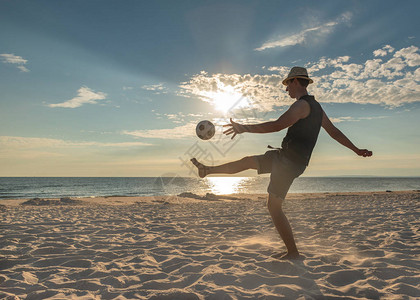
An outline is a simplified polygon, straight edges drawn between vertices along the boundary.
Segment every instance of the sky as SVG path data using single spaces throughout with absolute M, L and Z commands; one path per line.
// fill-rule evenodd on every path
M 419 1 L 353 1 L 347 0 L 317 1 L 199 1 L 84 1 L 22 1 L 0 0 L 0 176 L 197 176 L 188 160 L 193 156 L 210 166 L 266 152 L 268 144 L 278 148 L 287 131 L 265 134 L 242 133 L 232 140 L 222 134 L 222 126 L 231 118 L 246 125 L 277 119 L 293 103 L 281 82 L 293 66 L 305 66 L 314 82 L 307 91 L 318 100 L 331 120 L 357 147 L 372 150 L 374 154 L 371 158 L 359 157 L 332 139 L 322 129 L 305 176 L 420 176 L 420 84 Z M 195 133 L 196 123 L 208 119 L 216 125 L 216 135 L 208 141 L 200 140 Z M 237 176 L 256 176 L 255 171 L 249 170 Z

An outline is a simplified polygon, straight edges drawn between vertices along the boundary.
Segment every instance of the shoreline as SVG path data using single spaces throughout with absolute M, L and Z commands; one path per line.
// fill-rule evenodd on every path
M 0 205 L 14 206 L 20 205 L 28 200 L 35 199 L 58 201 L 61 199 L 72 199 L 81 201 L 80 205 L 83 204 L 87 205 L 91 204 L 102 205 L 130 205 L 135 204 L 138 202 L 170 202 L 174 203 L 179 202 L 186 202 L 190 201 L 194 202 L 207 201 L 228 201 L 241 200 L 245 199 L 250 200 L 261 199 L 262 197 L 267 198 L 268 194 L 266 193 L 243 193 L 220 195 L 216 195 L 208 193 L 209 196 L 207 200 L 205 195 L 201 195 L 190 193 L 182 193 L 177 195 L 140 196 L 125 196 L 121 195 L 101 196 L 77 197 L 62 197 L 22 198 L 0 199 Z M 316 198 L 320 198 L 331 196 L 344 196 L 344 197 L 352 195 L 357 196 L 382 195 L 395 194 L 393 195 L 420 194 L 420 190 L 414 190 L 381 191 L 340 192 L 320 192 L 294 193 L 292 192 L 287 194 L 285 201 L 289 200 L 306 198 L 311 199 Z M 182 194 L 191 194 L 191 196 L 185 196 Z

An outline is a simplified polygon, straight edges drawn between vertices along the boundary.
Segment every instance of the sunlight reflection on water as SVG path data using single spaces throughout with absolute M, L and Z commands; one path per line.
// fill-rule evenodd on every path
M 207 177 L 206 182 L 211 193 L 216 194 L 223 194 L 244 193 L 249 192 L 247 186 L 249 185 L 249 181 L 253 181 L 253 178 L 247 177 Z

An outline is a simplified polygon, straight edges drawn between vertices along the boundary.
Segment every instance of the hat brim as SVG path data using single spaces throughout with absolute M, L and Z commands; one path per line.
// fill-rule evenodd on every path
M 291 79 L 298 78 L 305 79 L 309 81 L 309 84 L 313 83 L 313 80 L 311 78 L 303 76 L 293 76 L 289 77 L 283 80 L 282 83 L 282 84 L 287 86 L 287 81 Z

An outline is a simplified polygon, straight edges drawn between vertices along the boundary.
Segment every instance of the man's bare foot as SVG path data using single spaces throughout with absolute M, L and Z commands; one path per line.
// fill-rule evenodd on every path
M 196 158 L 192 158 L 191 161 L 198 169 L 198 173 L 200 178 L 204 178 L 207 174 L 208 176 L 209 169 L 210 168 L 206 166 L 197 161 Z
M 299 259 L 301 257 L 299 253 L 297 252 L 292 253 L 284 252 L 282 253 L 280 253 L 272 255 L 272 257 L 281 260 L 290 260 Z

